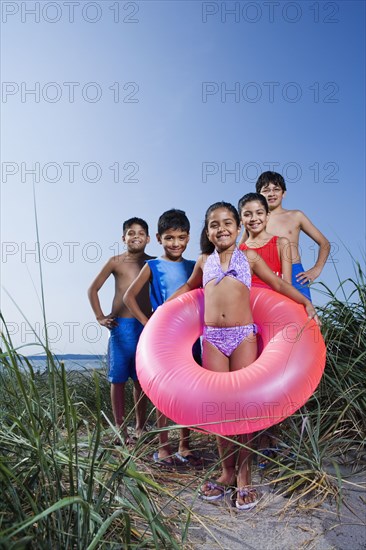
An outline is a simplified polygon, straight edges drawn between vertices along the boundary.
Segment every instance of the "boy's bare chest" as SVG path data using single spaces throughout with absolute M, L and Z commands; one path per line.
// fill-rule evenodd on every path
M 124 281 L 125 282 L 132 282 L 137 276 L 141 270 L 144 264 L 144 262 L 133 261 L 129 260 L 119 262 L 116 266 L 115 271 L 115 278 L 120 282 Z
M 267 231 L 272 234 L 281 237 L 287 237 L 291 241 L 298 240 L 299 234 L 299 229 L 298 224 L 293 221 L 288 215 L 274 215 L 268 220 L 267 227 Z

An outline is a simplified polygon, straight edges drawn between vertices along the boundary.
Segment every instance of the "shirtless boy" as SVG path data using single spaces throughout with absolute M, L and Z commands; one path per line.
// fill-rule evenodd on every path
M 282 207 L 282 202 L 286 192 L 286 185 L 284 179 L 279 173 L 268 171 L 261 174 L 258 179 L 256 185 L 256 192 L 264 195 L 268 202 L 270 214 L 267 225 L 267 231 L 272 234 L 281 237 L 286 237 L 290 240 L 292 261 L 292 285 L 310 300 L 310 295 L 309 284 L 319 277 L 328 257 L 330 250 L 330 243 L 326 238 L 312 223 L 302 211 L 298 210 L 287 210 Z M 313 267 L 305 271 L 301 263 L 301 259 L 299 251 L 299 240 L 301 230 L 319 245 L 317 261 Z
M 153 258 L 145 253 L 145 248 L 150 240 L 147 223 L 140 218 L 135 217 L 124 221 L 122 240 L 127 247 L 127 251 L 119 255 L 111 257 L 88 289 L 90 303 L 99 324 L 109 329 L 110 333 L 108 346 L 109 380 L 111 384 L 111 401 L 115 424 L 118 429 L 123 425 L 125 414 L 125 384 L 130 376 L 134 383 L 134 396 L 136 419 L 136 438 L 141 435 L 146 419 L 146 398 L 137 379 L 135 367 L 135 354 L 138 340 L 143 328 L 142 324 L 134 318 L 123 302 L 124 293 L 140 272 L 146 261 Z M 98 292 L 111 274 L 115 277 L 115 292 L 112 305 L 111 313 L 105 315 L 101 308 Z M 151 307 L 149 297 L 149 285 L 147 284 L 142 290 L 138 297 L 139 306 L 148 318 L 151 314 Z M 125 427 L 123 435 L 125 443 L 130 443 Z

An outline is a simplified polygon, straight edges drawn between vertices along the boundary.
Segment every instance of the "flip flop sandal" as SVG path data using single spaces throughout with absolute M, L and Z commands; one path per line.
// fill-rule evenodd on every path
M 189 465 L 193 467 L 198 466 L 202 464 L 202 458 L 195 453 L 189 453 L 188 455 L 184 456 L 178 452 L 176 452 L 174 456 L 180 462 L 186 465 Z
M 182 466 L 182 463 L 177 463 L 177 461 L 173 458 L 175 457 L 171 457 L 171 460 L 167 459 L 159 458 L 158 452 L 154 452 L 153 457 L 154 464 L 161 467 L 165 468 L 169 468 L 173 469 L 177 467 Z
M 221 492 L 220 493 L 216 495 L 208 495 L 204 494 L 201 490 L 200 494 L 200 498 L 203 500 L 210 501 L 215 501 L 223 499 L 225 496 L 231 494 L 233 490 L 233 488 L 229 486 L 220 484 L 216 482 L 215 482 L 210 481 L 206 482 L 207 489 L 205 490 L 210 491 L 216 490 Z
M 243 488 L 239 489 L 238 488 L 237 493 L 241 498 L 250 497 L 251 495 L 255 495 L 255 497 L 256 497 L 254 501 L 242 504 L 239 504 L 237 499 L 235 503 L 237 509 L 240 510 L 248 510 L 253 508 L 258 504 L 259 500 L 257 489 L 249 487 L 245 487 Z

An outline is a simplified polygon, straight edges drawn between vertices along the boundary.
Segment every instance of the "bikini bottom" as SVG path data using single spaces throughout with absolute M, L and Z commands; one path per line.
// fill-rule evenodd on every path
M 205 340 L 217 348 L 222 353 L 229 358 L 234 351 L 241 343 L 245 339 L 251 334 L 256 335 L 258 332 L 258 327 L 254 322 L 243 326 L 225 327 L 209 326 L 205 325 L 203 332 L 203 340 Z

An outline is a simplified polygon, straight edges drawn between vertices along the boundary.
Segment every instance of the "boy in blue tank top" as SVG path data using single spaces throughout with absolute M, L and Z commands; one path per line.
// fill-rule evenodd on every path
M 182 257 L 189 241 L 190 222 L 182 210 L 172 209 L 163 213 L 158 220 L 157 240 L 163 247 L 164 253 L 161 258 L 148 260 L 137 277 L 127 290 L 124 296 L 124 302 L 134 317 L 145 326 L 149 318 L 138 305 L 137 298 L 146 283 L 150 282 L 150 300 L 154 311 L 168 299 L 182 284 L 186 283 L 194 268 L 195 262 Z M 168 439 L 168 430 L 159 432 L 159 449 L 153 454 L 154 461 L 162 465 L 171 466 L 178 462 L 183 463 L 197 464 L 198 460 L 189 447 L 189 429 L 184 428 L 180 430 L 180 439 L 178 451 L 173 458 Z M 157 410 L 157 428 L 166 428 L 167 418 Z M 193 355 L 196 361 L 200 364 L 201 356 L 200 343 L 198 340 L 193 347 Z

